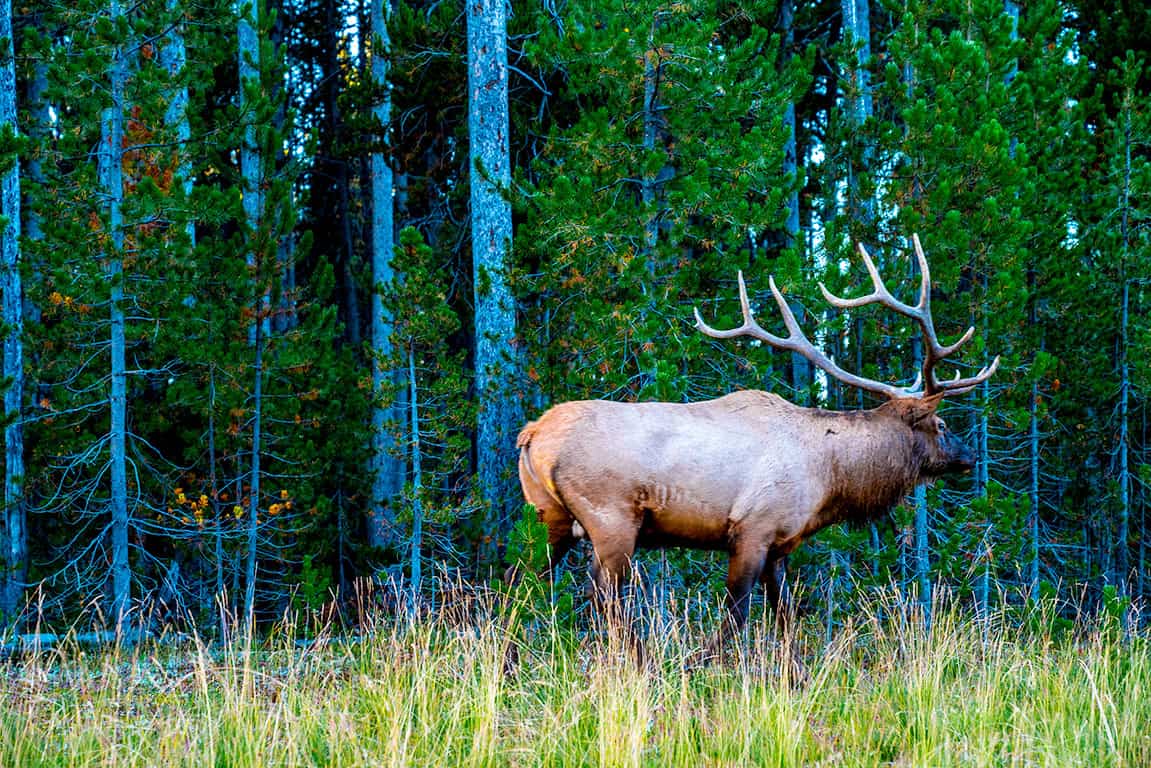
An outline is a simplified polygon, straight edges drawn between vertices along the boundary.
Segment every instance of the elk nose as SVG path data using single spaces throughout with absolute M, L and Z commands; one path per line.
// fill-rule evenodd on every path
M 946 432 L 944 438 L 944 447 L 951 466 L 960 471 L 969 472 L 975 467 L 975 457 L 973 451 L 951 432 Z

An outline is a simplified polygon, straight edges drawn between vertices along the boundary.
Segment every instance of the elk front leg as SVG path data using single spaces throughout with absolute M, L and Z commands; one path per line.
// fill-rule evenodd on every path
M 708 650 L 710 656 L 717 656 L 729 638 L 739 633 L 745 624 L 748 616 L 752 590 L 759 579 L 765 563 L 765 553 L 762 549 L 754 547 L 736 547 L 731 556 L 726 584 L 726 614 L 717 633 Z
M 792 620 L 796 614 L 786 579 L 787 556 L 769 556 L 762 578 L 768 599 L 775 611 L 778 638 L 781 655 L 781 664 L 785 674 L 793 685 L 802 685 L 809 678 L 799 650 L 794 643 Z

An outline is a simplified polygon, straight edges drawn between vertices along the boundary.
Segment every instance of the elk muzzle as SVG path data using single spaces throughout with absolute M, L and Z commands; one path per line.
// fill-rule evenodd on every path
M 938 474 L 964 473 L 971 471 L 975 465 L 975 456 L 972 450 L 953 433 L 948 430 L 941 433 L 939 445 L 942 455 L 942 467 Z

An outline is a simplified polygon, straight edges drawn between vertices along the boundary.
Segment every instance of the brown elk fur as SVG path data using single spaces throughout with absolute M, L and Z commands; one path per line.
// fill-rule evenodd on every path
M 678 546 L 725 551 L 731 555 L 727 582 L 730 631 L 746 621 L 749 591 L 762 579 L 783 623 L 782 558 L 817 531 L 841 521 L 866 521 L 886 513 L 917 484 L 943 474 L 971 468 L 971 456 L 934 413 L 942 396 L 895 398 L 870 411 L 836 412 L 796 406 L 773 394 L 744 390 L 710 401 L 691 403 L 580 401 L 559 404 L 525 427 L 519 437 L 519 472 L 524 494 L 548 528 L 552 567 L 585 531 L 594 548 L 593 578 L 600 590 L 613 592 L 627 575 L 636 548 Z

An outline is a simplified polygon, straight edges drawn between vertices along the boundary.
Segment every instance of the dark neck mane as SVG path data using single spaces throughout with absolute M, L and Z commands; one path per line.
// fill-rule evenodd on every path
M 819 429 L 828 449 L 829 494 L 820 515 L 822 525 L 844 522 L 864 524 L 883 517 L 911 491 L 920 479 L 919 469 L 923 460 L 922 449 L 910 430 L 898 420 L 874 411 L 830 413 L 825 424 L 838 433 L 834 435 Z

